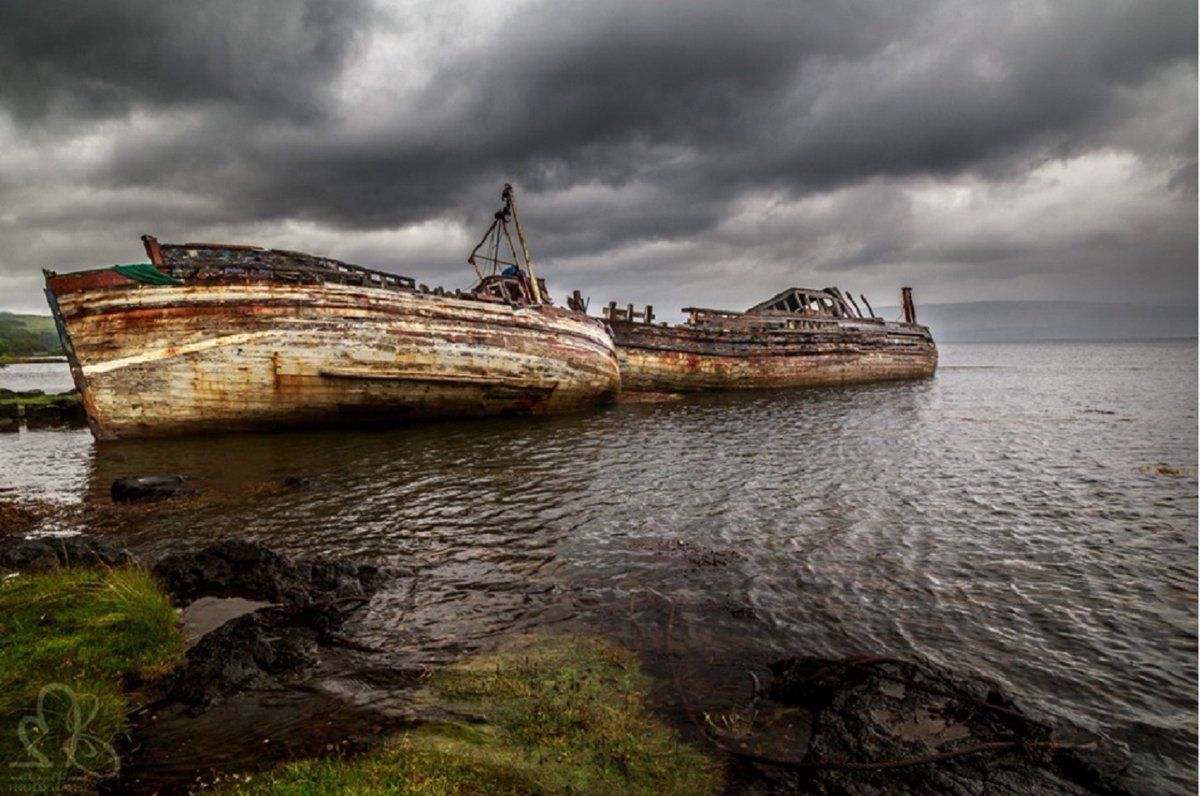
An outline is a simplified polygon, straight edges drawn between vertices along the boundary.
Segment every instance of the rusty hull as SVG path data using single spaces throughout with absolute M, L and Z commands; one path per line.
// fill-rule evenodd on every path
M 391 422 L 422 418 L 565 412 L 582 409 L 614 398 L 621 384 L 614 345 L 601 323 L 582 314 L 546 305 L 520 305 L 424 291 L 326 282 L 298 284 L 266 278 L 204 279 L 178 286 L 144 284 L 106 269 L 61 275 L 47 273 L 47 293 L 95 436 L 100 439 L 226 431 Z
M 617 343 L 623 390 L 634 392 L 682 392 L 711 390 L 813 387 L 930 377 L 937 367 L 937 350 L 927 328 L 913 324 L 865 321 L 818 328 L 699 328 L 685 324 L 670 326 L 611 319 L 608 323 Z

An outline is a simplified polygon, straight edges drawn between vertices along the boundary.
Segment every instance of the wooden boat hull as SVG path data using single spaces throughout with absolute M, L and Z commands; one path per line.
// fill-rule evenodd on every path
M 336 283 L 291 284 L 271 279 L 209 279 L 181 285 L 153 285 L 131 280 L 108 269 L 47 276 L 47 294 L 94 434 L 98 439 L 391 422 L 413 419 L 577 411 L 614 398 L 620 386 L 616 351 L 602 324 L 579 313 L 544 305 L 526 306 L 425 292 Z
M 608 322 L 617 344 L 623 390 L 630 392 L 683 392 L 712 390 L 816 387 L 931 377 L 937 367 L 937 349 L 927 329 L 913 324 L 887 323 L 848 325 L 840 328 L 730 330 L 698 328 L 685 325 L 669 326 L 623 321 Z

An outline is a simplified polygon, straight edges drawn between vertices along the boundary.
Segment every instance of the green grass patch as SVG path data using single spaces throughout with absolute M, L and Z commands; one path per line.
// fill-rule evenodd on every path
M 22 397 L 15 395 L 4 395 L 0 394 L 0 405 L 6 404 L 29 405 L 49 405 L 63 400 L 76 401 L 81 400 L 77 391 L 69 391 L 65 393 Z
M 131 707 L 131 693 L 138 685 L 169 670 L 182 655 L 182 640 L 172 603 L 145 569 L 130 566 L 110 569 L 67 569 L 44 574 L 10 576 L 0 583 L 0 792 L 58 792 L 74 783 L 92 781 L 116 773 L 119 762 L 113 745 L 127 728 L 126 715 Z
M 643 701 L 649 684 L 628 653 L 600 641 L 573 638 L 544 641 L 514 651 L 478 658 L 434 675 L 429 684 L 431 699 L 468 721 L 423 724 L 368 754 L 349 759 L 317 759 L 290 763 L 222 791 L 227 793 L 324 794 L 418 794 L 422 796 L 449 796 L 453 794 L 613 794 L 700 795 L 718 792 L 723 785 L 722 767 L 707 755 L 680 740 L 672 730 L 650 714 Z

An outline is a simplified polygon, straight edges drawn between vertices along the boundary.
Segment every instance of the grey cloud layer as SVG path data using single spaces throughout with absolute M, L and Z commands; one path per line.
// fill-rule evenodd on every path
M 205 199 L 196 224 L 304 220 L 334 229 L 366 231 L 430 219 L 473 220 L 481 216 L 477 201 L 506 179 L 517 183 L 539 215 L 537 252 L 569 264 L 656 241 L 721 243 L 720 223 L 750 196 L 783 203 L 875 185 L 872 222 L 855 245 L 810 265 L 813 270 L 888 262 L 958 264 L 967 284 L 978 262 L 1019 270 L 1081 267 L 1036 237 L 998 240 L 996 230 L 940 248 L 914 238 L 914 211 L 899 188 L 914 181 L 977 180 L 1010 186 L 1044 164 L 1116 151 L 1133 158 L 1168 197 L 1159 230 L 1124 231 L 1100 271 L 1115 287 L 1130 259 L 1156 257 L 1166 282 L 1195 292 L 1196 6 L 1179 0 L 982 3 L 950 0 L 822 3 L 760 2 L 538 2 L 521 7 L 491 36 L 478 40 L 446 27 L 427 30 L 423 4 L 221 2 L 189 3 L 128 2 L 20 2 L 0 4 L 0 69 L 21 79 L 0 82 L 0 99 L 18 138 L 55 138 L 139 112 L 146 118 L 83 175 L 95 189 L 186 192 Z M 347 99 L 345 90 L 377 33 L 399 31 L 430 39 L 425 59 L 404 67 L 428 72 L 401 90 Z M 755 245 L 758 260 L 789 256 L 798 241 L 783 228 Z M 50 163 L 39 177 L 49 190 L 63 190 Z M 668 258 L 654 267 L 685 272 L 688 263 Z M 822 221 L 862 228 L 861 219 L 844 215 Z M 600 188 L 585 202 L 571 196 L 582 187 Z M 613 273 L 646 269 L 613 261 Z M 829 229 L 810 232 L 828 242 Z
M 303 119 L 320 112 L 325 84 L 345 67 L 357 41 L 369 31 L 370 6 L 358 0 L 330 3 L 314 0 L 292 3 L 227 0 L 169 3 L 146 0 L 75 2 L 71 0 L 18 0 L 0 5 L 0 67 L 10 78 L 0 83 L 0 102 L 23 122 L 35 124 L 51 119 L 77 123 L 122 114 L 140 106 L 166 110 L 206 103 L 235 103 L 255 107 L 257 113 Z

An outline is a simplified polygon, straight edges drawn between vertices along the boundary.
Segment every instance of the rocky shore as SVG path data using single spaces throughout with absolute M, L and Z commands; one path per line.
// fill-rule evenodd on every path
M 1130 794 L 1139 790 L 1123 776 L 1128 759 L 1120 746 L 1028 707 L 993 686 L 927 664 L 882 656 L 831 660 L 797 657 L 776 662 L 765 682 L 758 682 L 747 704 L 717 721 L 712 718 L 692 736 L 726 761 L 740 790 L 763 794 Z M 122 792 L 160 790 L 165 784 L 148 776 L 137 756 L 155 753 L 154 734 L 168 715 L 177 727 L 204 728 L 206 715 L 220 717 L 223 702 L 255 694 L 287 694 L 310 690 L 333 656 L 372 658 L 376 652 L 354 638 L 353 617 L 400 574 L 361 562 L 291 558 L 253 542 L 230 538 L 218 544 L 146 563 L 159 582 L 183 612 L 204 600 L 238 600 L 242 611 L 196 640 L 176 669 L 147 687 L 148 707 L 139 715 L 131 759 L 113 788 Z M 5 538 L 0 527 L 0 573 L 33 572 L 86 564 L 117 566 L 134 561 L 130 555 L 90 536 L 47 539 Z M 345 735 L 333 728 L 324 748 L 345 754 Z

